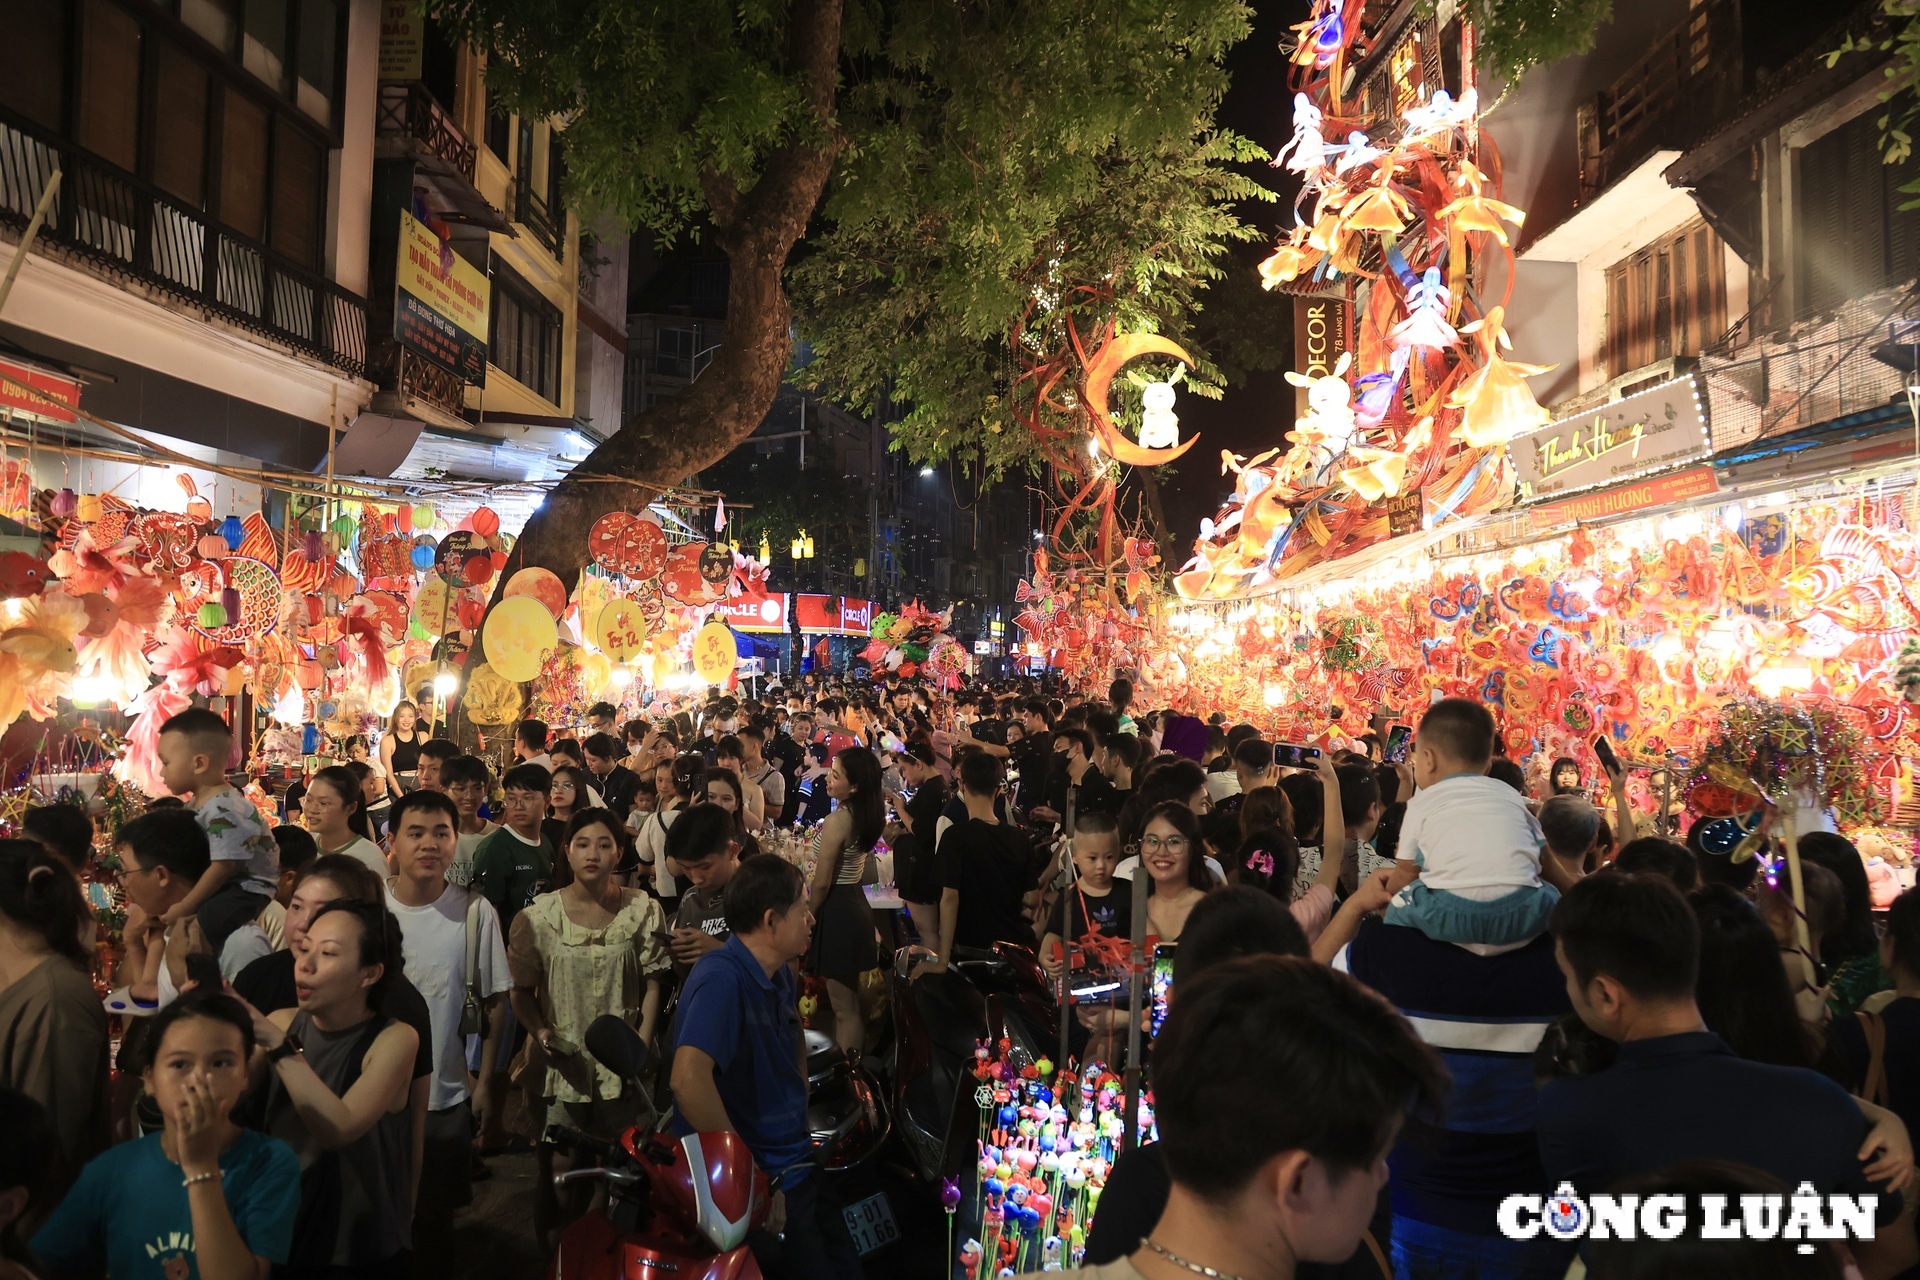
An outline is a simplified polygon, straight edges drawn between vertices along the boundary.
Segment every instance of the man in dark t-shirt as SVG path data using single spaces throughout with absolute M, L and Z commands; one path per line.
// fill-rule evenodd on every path
M 738 846 L 733 837 L 732 815 L 714 804 L 704 802 L 687 807 L 667 831 L 665 855 L 680 864 L 689 883 L 672 920 L 669 949 L 682 975 L 701 957 L 722 947 L 729 935 L 723 903 L 724 891 L 739 867 Z
M 1026 895 L 1034 889 L 1035 871 L 1032 847 L 1022 831 L 995 816 L 1004 776 L 999 759 L 982 752 L 972 752 L 961 762 L 959 791 L 967 810 L 967 820 L 950 827 L 939 841 L 936 858 L 941 889 L 939 969 L 951 960 L 954 946 L 985 948 L 1004 940 L 1031 946 L 1035 940 L 1025 912 Z

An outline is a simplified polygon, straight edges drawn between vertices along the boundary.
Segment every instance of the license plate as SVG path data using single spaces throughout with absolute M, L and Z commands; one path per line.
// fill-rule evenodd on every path
M 864 1256 L 898 1240 L 900 1233 L 885 1194 L 878 1193 L 843 1209 L 843 1213 L 848 1230 L 860 1254 Z

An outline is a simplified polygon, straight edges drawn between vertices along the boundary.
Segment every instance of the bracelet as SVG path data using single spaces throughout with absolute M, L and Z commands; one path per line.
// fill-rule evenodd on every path
M 223 1179 L 223 1171 L 217 1170 L 187 1176 L 183 1178 L 182 1187 L 188 1187 L 200 1183 L 212 1181 L 219 1181 Z

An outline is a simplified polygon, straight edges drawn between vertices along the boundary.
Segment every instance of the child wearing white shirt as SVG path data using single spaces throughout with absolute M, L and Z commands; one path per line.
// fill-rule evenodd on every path
M 1560 893 L 1541 879 L 1541 830 L 1520 792 L 1484 772 L 1492 760 L 1496 729 L 1490 712 L 1478 703 L 1456 698 L 1435 703 L 1422 719 L 1410 754 L 1418 790 L 1407 806 L 1396 851 L 1399 861 L 1419 867 L 1420 877 L 1396 895 L 1385 914 L 1386 923 L 1413 926 L 1437 940 L 1459 944 L 1480 954 L 1495 954 L 1520 947 L 1544 932 Z

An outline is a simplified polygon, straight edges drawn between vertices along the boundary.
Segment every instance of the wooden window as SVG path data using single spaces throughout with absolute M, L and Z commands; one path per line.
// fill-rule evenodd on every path
M 180 18 L 190 28 L 198 33 L 222 53 L 231 57 L 237 55 L 236 40 L 239 25 L 236 21 L 237 0 L 180 0 Z
M 1727 325 L 1723 250 L 1718 236 L 1702 221 L 1696 219 L 1609 268 L 1606 274 L 1607 336 L 1605 357 L 1607 378 L 1614 378 L 1670 357 L 1696 355 L 1717 340 Z
M 497 91 L 489 87 L 486 91 L 486 103 L 487 111 L 484 136 L 486 146 L 504 164 L 508 164 L 510 157 L 510 140 L 512 132 L 512 117 L 500 101 Z
M 108 0 L 85 0 L 81 47 L 81 90 L 77 95 L 76 135 L 80 145 L 129 172 L 137 169 L 138 155 L 142 31 L 135 18 Z
M 206 164 L 210 92 L 209 77 L 202 66 L 170 43 L 162 41 L 156 51 L 156 82 L 153 100 L 153 182 L 164 190 L 195 207 L 204 207 L 206 192 Z
M 58 129 L 62 124 L 67 59 L 65 47 L 66 15 L 62 0 L 11 0 L 4 39 L 0 39 L 0 104 L 47 128 Z
M 1920 268 L 1915 241 L 1920 241 L 1920 211 L 1899 209 L 1909 197 L 1897 189 L 1920 174 L 1920 160 L 1889 167 L 1880 161 L 1876 113 L 1870 111 L 1820 138 L 1799 153 L 1798 218 L 1795 234 L 1800 313 L 1828 311 L 1851 299 L 1913 277 Z
M 303 266 L 314 267 L 318 265 L 320 233 L 320 196 L 323 186 L 324 154 L 302 132 L 282 119 L 276 130 L 271 247 Z
M 220 204 L 218 215 L 226 225 L 256 240 L 265 240 L 267 195 L 269 112 L 246 95 L 229 86 L 225 93 L 221 159 Z

